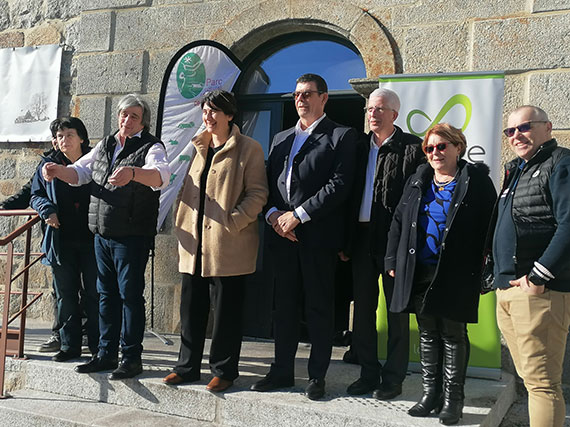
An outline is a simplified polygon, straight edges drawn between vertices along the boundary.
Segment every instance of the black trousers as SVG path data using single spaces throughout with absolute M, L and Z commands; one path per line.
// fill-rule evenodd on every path
M 353 299 L 352 294 L 352 261 L 343 261 L 337 259 L 335 275 L 335 333 L 340 333 L 349 329 L 350 303 Z
M 178 360 L 174 369 L 176 373 L 188 380 L 196 380 L 200 378 L 200 371 L 211 300 L 214 310 L 214 322 L 210 352 L 209 363 L 211 371 L 214 375 L 232 381 L 239 377 L 238 367 L 242 341 L 242 326 L 245 276 L 215 277 L 204 278 L 199 275 L 182 274 L 182 285 L 180 310 L 181 332 L 181 342 Z
M 387 353 L 387 359 L 383 368 L 378 361 L 378 336 L 376 328 L 376 312 L 378 304 L 379 292 L 378 280 L 381 273 L 382 267 L 371 254 L 370 229 L 364 225 L 359 225 L 357 233 L 358 244 L 354 249 L 352 260 L 353 268 L 354 315 L 353 326 L 353 347 L 361 367 L 361 378 L 371 382 L 378 381 L 381 375 L 383 383 L 393 385 L 400 384 L 404 381 L 408 367 L 409 355 L 409 315 L 405 313 L 393 313 L 389 311 L 390 303 L 393 295 L 394 279 L 386 274 L 382 274 L 382 280 L 384 293 L 388 310 L 387 319 L 388 332 Z
M 275 279 L 274 302 L 275 307 L 274 326 L 275 350 L 275 361 L 271 368 L 271 375 L 283 379 L 293 379 L 295 357 L 299 340 L 300 311 L 304 297 L 305 317 L 311 348 L 308 366 L 309 379 L 324 379 L 331 359 L 334 328 L 334 280 L 337 255 L 336 250 L 307 247 L 300 242 L 295 243 L 283 240 L 273 252 Z

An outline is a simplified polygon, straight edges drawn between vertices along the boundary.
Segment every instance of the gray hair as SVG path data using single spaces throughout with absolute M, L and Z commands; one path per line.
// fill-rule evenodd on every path
M 536 120 L 540 120 L 549 121 L 548 115 L 547 114 L 544 110 L 539 107 L 531 105 L 524 105 L 517 108 L 509 114 L 519 113 L 522 109 L 523 110 L 529 109 L 533 111 L 534 119 Z
M 386 88 L 377 88 L 370 94 L 369 99 L 375 97 L 382 97 L 386 102 L 388 107 L 397 112 L 399 112 L 400 106 L 400 100 L 396 92 Z
M 143 111 L 142 118 L 142 123 L 144 130 L 149 131 L 150 127 L 151 114 L 149 105 L 140 95 L 136 94 L 128 94 L 122 98 L 119 102 L 117 106 L 117 116 L 124 110 L 128 108 L 137 106 L 141 107 Z

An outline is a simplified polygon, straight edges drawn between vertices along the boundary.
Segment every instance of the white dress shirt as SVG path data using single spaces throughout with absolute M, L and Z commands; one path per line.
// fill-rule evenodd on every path
M 286 175 L 286 189 L 288 198 L 290 202 L 290 190 L 292 169 L 294 158 L 297 154 L 308 138 L 321 121 L 327 116 L 324 114 L 304 130 L 301 127 L 301 122 L 299 119 L 295 127 L 295 136 L 288 159 Z M 303 208 L 300 206 L 294 209 L 301 223 L 309 222 L 311 218 Z M 277 211 L 277 207 L 271 207 L 268 211 L 265 217 L 267 222 L 269 223 L 269 217 L 273 212 Z
M 155 169 L 160 173 L 162 183 L 160 187 L 150 187 L 157 192 L 167 187 L 170 182 L 170 170 L 165 149 L 163 145 L 159 143 L 154 143 L 145 156 L 145 164 L 141 167 L 148 170 Z M 73 186 L 78 186 L 86 184 L 92 180 L 92 172 L 93 164 L 99 150 L 103 149 L 103 139 L 88 153 L 69 166 L 73 168 L 78 173 L 78 183 Z M 120 141 L 117 133 L 113 136 L 117 142 L 112 159 L 112 165 L 119 154 L 124 148 Z M 140 138 L 142 131 L 132 136 Z
M 366 172 L 365 184 L 362 197 L 362 200 L 359 213 L 359 222 L 370 222 L 374 191 L 374 181 L 376 169 L 379 150 L 380 147 L 375 143 L 375 136 L 372 132 L 370 140 L 370 147 Z M 381 145 L 386 144 L 393 136 L 395 132 L 394 128 L 394 132 L 387 138 L 383 141 Z

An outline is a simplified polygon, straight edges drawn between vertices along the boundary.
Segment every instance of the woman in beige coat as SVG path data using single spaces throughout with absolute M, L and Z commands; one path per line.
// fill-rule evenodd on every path
M 162 381 L 172 385 L 199 380 L 206 330 L 211 298 L 215 313 L 209 363 L 214 377 L 207 386 L 208 390 L 218 392 L 226 390 L 238 376 L 238 366 L 242 336 L 242 316 L 245 276 L 255 271 L 259 239 L 257 217 L 267 200 L 268 189 L 262 148 L 258 142 L 241 134 L 239 128 L 232 122 L 237 110 L 235 99 L 230 92 L 217 90 L 206 94 L 201 103 L 206 130 L 193 138 L 196 154 L 185 179 L 176 216 L 176 232 L 179 242 L 179 269 L 182 274 L 182 284 L 180 313 L 181 323 L 181 343 L 178 361 L 173 371 Z

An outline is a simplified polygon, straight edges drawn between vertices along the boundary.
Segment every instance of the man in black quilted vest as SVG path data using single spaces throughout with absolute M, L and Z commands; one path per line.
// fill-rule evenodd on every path
M 47 181 L 57 178 L 73 185 L 81 185 L 91 182 L 92 186 L 88 220 L 90 229 L 95 235 L 95 248 L 98 271 L 97 289 L 100 295 L 99 307 L 100 325 L 99 350 L 88 363 L 77 366 L 75 370 L 80 373 L 86 373 L 113 370 L 109 378 L 114 380 L 134 377 L 142 372 L 142 343 L 145 325 L 144 276 L 150 248 L 156 232 L 160 190 L 169 184 L 170 174 L 163 143 L 149 132 L 150 112 L 147 102 L 137 95 L 131 93 L 120 100 L 117 108 L 119 130 L 98 143 L 93 150 L 75 163 L 66 167 L 47 162 L 42 171 Z M 118 359 L 119 342 L 121 347 L 122 359 L 119 366 Z
M 570 322 L 570 207 L 570 150 L 559 146 L 551 134 L 552 126 L 545 111 L 537 107 L 527 105 L 517 109 L 509 115 L 508 126 L 504 131 L 510 146 L 517 157 L 505 165 L 505 178 L 501 194 L 496 206 L 497 218 L 493 243 L 494 270 L 497 301 L 497 321 L 511 354 L 517 371 L 523 380 L 529 395 L 529 408 L 530 426 L 563 426 L 565 421 L 565 404 L 561 386 L 564 355 Z
M 372 392 L 374 397 L 381 400 L 392 399 L 402 393 L 402 383 L 407 373 L 409 348 L 409 314 L 388 312 L 387 323 L 388 335 L 386 364 L 382 367 L 378 361 L 378 343 L 376 327 L 376 315 L 379 293 L 379 278 L 381 274 L 386 306 L 390 306 L 395 279 L 384 273 L 384 260 L 388 233 L 393 213 L 401 197 L 406 181 L 425 160 L 420 138 L 405 132 L 394 124 L 400 108 L 399 96 L 392 90 L 380 88 L 371 92 L 366 110 L 370 132 L 366 140 L 365 154 L 360 157 L 359 173 L 355 181 L 355 193 L 358 197 L 357 209 L 353 209 L 353 219 L 350 226 L 348 247 L 340 255 L 352 258 L 354 307 L 352 352 L 361 366 L 361 376 L 346 389 L 349 395 L 360 395 Z

